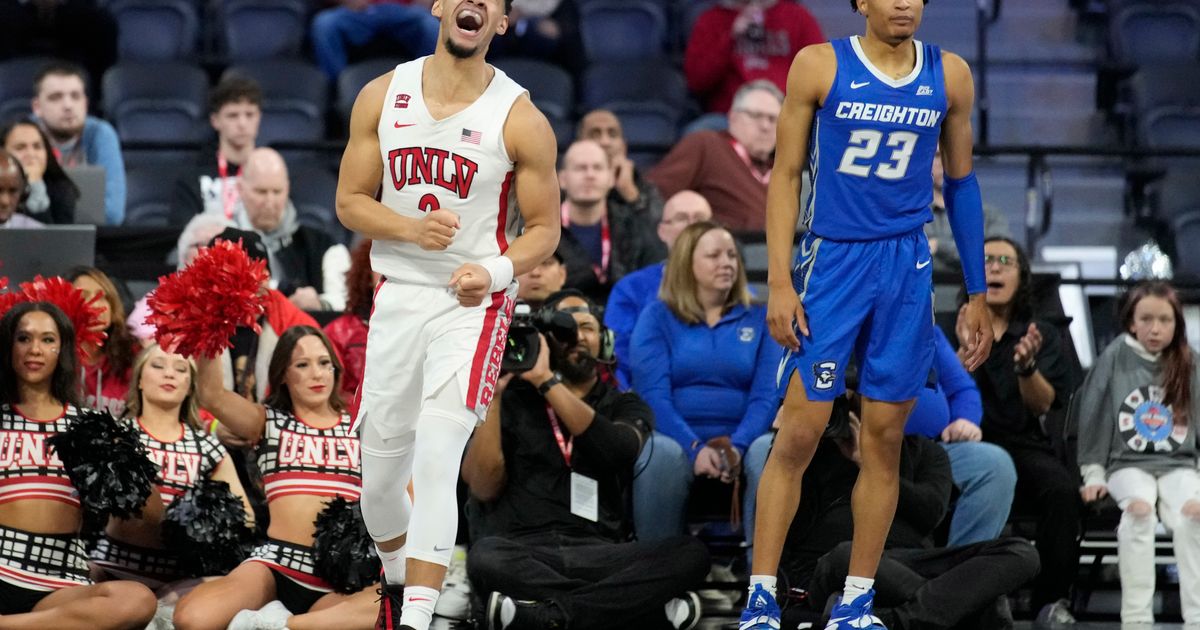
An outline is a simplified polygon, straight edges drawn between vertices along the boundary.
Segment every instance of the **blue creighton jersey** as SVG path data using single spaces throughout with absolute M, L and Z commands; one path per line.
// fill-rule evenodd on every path
M 871 65 L 856 37 L 831 41 L 837 60 L 836 77 L 823 106 L 816 111 L 811 131 L 809 165 L 812 188 L 804 210 L 804 224 L 817 236 L 837 240 L 872 240 L 906 234 L 931 220 L 932 184 L 931 168 L 947 106 L 941 57 L 939 47 L 914 40 L 916 56 L 913 72 L 900 79 L 893 79 Z

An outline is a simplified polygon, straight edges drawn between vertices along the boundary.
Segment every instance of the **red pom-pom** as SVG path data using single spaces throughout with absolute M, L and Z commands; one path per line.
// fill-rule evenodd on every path
M 20 289 L 21 301 L 36 302 L 50 302 L 60 308 L 71 322 L 75 330 L 77 352 L 82 360 L 86 347 L 99 348 L 107 338 L 106 327 L 101 318 L 102 308 L 99 303 L 103 296 L 97 294 L 88 299 L 65 278 L 57 276 L 46 278 L 39 275 L 33 281 L 22 283 Z
M 185 269 L 160 279 L 160 285 L 149 296 L 147 302 L 151 312 L 146 318 L 147 323 L 156 327 L 156 340 L 163 348 L 191 357 L 203 356 L 214 358 L 229 347 L 231 338 L 238 327 L 251 327 L 257 332 L 262 331 L 257 321 L 264 311 L 261 287 L 267 276 L 265 260 L 252 261 L 239 244 L 221 240 L 212 246 L 201 250 L 200 255 Z

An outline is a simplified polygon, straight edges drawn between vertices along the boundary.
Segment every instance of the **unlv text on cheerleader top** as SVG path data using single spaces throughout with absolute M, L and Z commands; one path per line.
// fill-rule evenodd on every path
M 67 475 L 62 462 L 47 442 L 49 438 L 68 429 L 68 424 L 79 417 L 79 410 L 73 406 L 65 405 L 63 414 L 57 419 L 46 421 L 38 421 L 27 418 L 10 405 L 0 405 L 0 504 L 29 499 L 51 500 L 65 503 L 73 507 L 80 507 L 79 495 Z
M 339 496 L 351 501 L 359 500 L 361 493 L 360 450 L 358 437 L 350 431 L 351 418 L 344 414 L 338 424 L 326 429 L 315 428 L 291 414 L 267 407 L 264 434 L 257 446 L 257 461 L 263 477 L 268 502 L 284 496 L 295 495 Z

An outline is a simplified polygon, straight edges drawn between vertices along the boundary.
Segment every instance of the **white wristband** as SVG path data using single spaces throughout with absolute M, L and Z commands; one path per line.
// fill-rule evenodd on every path
M 491 283 L 489 289 L 489 293 L 506 290 L 512 282 L 514 274 L 512 259 L 502 255 L 480 263 L 490 273 Z

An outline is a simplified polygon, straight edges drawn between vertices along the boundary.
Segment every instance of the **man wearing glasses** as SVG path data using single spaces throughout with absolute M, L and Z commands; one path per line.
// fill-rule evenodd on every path
M 684 137 L 647 176 L 667 198 L 684 189 L 695 191 L 708 200 L 712 207 L 713 219 L 733 231 L 762 231 L 765 227 L 766 190 L 774 162 L 777 122 L 783 100 L 783 93 L 769 80 L 761 79 L 743 85 L 736 93 L 728 117 L 728 131 L 700 130 Z

